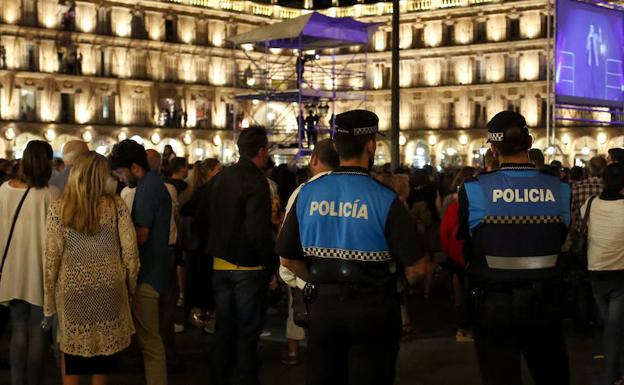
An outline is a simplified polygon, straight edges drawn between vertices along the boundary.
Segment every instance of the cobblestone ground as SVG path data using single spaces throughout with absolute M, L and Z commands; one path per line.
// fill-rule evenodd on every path
M 414 319 L 415 333 L 402 342 L 398 366 L 397 385 L 480 385 L 478 368 L 473 345 L 469 343 L 455 343 L 452 310 L 448 296 L 442 296 L 428 301 L 414 299 L 409 307 Z M 262 340 L 260 349 L 263 365 L 261 372 L 262 384 L 267 385 L 304 385 L 305 365 L 285 367 L 279 363 L 284 351 L 284 309 L 271 314 L 268 318 L 266 327 L 273 335 Z M 170 385 L 209 385 L 209 365 L 211 352 L 212 336 L 203 333 L 197 329 L 190 329 L 176 336 L 176 342 L 186 368 L 180 373 L 170 373 Z M 573 385 L 592 385 L 596 383 L 600 367 L 600 361 L 594 358 L 599 352 L 599 341 L 597 336 L 581 337 L 569 335 L 569 348 Z M 135 355 L 127 354 L 124 358 L 121 373 L 111 377 L 110 385 L 144 385 L 140 360 Z M 59 373 L 50 358 L 47 375 L 46 385 L 56 385 L 61 383 Z M 9 371 L 3 369 L 0 373 L 0 385 L 10 385 Z M 6 357 L 8 346 L 7 335 L 0 345 L 0 356 Z M 525 377 L 525 384 L 532 384 L 528 373 Z

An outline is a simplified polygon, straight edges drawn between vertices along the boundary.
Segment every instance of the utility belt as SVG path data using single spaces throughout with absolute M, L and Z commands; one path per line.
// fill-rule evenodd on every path
M 559 315 L 560 305 L 560 282 L 542 281 L 534 281 L 502 286 L 496 285 L 477 285 L 470 290 L 471 296 L 478 314 L 483 312 L 485 307 L 491 305 L 510 308 L 512 314 L 515 318 L 524 319 L 528 319 L 532 317 L 555 316 Z
M 303 291 L 304 301 L 309 304 L 313 302 L 318 296 L 334 296 L 344 300 L 345 299 L 354 299 L 375 296 L 389 296 L 387 297 L 397 296 L 398 292 L 396 285 L 373 286 L 349 283 L 331 284 L 315 284 L 307 283 Z

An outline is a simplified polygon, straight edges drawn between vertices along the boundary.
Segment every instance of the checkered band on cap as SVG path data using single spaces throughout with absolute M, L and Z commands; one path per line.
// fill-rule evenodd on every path
M 336 132 L 344 134 L 348 134 L 356 136 L 367 135 L 375 134 L 379 131 L 378 126 L 374 125 L 376 126 L 358 127 L 351 129 L 338 127 L 336 128 Z
M 491 142 L 502 142 L 504 138 L 504 133 L 500 132 L 497 132 L 493 133 L 488 133 L 488 140 Z
M 368 251 L 350 250 L 329 248 L 311 247 L 305 247 L 303 250 L 305 256 L 322 258 L 326 258 L 348 260 L 352 260 L 368 262 L 382 262 L 391 260 L 390 253 L 387 251 L 377 251 L 379 252 Z

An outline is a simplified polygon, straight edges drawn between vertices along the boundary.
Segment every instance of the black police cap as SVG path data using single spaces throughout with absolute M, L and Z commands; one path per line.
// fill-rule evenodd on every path
M 488 133 L 488 143 L 496 143 L 505 142 L 507 131 L 512 128 L 520 129 L 520 136 L 529 136 L 529 130 L 525 117 L 518 113 L 513 111 L 502 111 L 497 114 L 487 123 Z M 516 133 L 515 137 L 517 137 Z
M 370 135 L 379 133 L 379 119 L 375 113 L 365 110 L 352 110 L 336 115 L 335 120 L 335 126 L 336 124 L 335 132 L 337 133 L 354 136 Z

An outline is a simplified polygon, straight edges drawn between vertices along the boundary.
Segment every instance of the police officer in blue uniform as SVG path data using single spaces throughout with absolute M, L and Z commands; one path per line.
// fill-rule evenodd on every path
M 277 242 L 277 253 L 282 256 L 282 264 L 314 287 L 306 288 L 313 300 L 310 306 L 307 385 L 349 384 L 354 385 L 394 385 L 395 367 L 401 332 L 401 319 L 397 280 L 400 271 L 410 280 L 415 276 L 414 265 L 422 253 L 416 238 L 416 231 L 404 206 L 393 191 L 379 183 L 368 174 L 374 159 L 379 120 L 374 113 L 363 110 L 353 110 L 336 116 L 335 146 L 340 158 L 340 168 L 305 185 L 301 190 L 291 211 L 287 217 Z
M 469 277 L 476 288 L 473 292 L 476 302 L 475 341 L 483 385 L 521 385 L 521 355 L 523 355 L 536 385 L 569 385 L 569 367 L 560 314 L 561 262 L 559 255 L 570 221 L 570 188 L 555 177 L 539 171 L 529 162 L 528 153 L 532 143 L 525 118 L 516 112 L 502 111 L 488 122 L 488 141 L 501 163 L 501 169 L 467 180 L 459 195 L 460 215 L 459 239 L 464 239 L 465 254 L 467 258 Z

